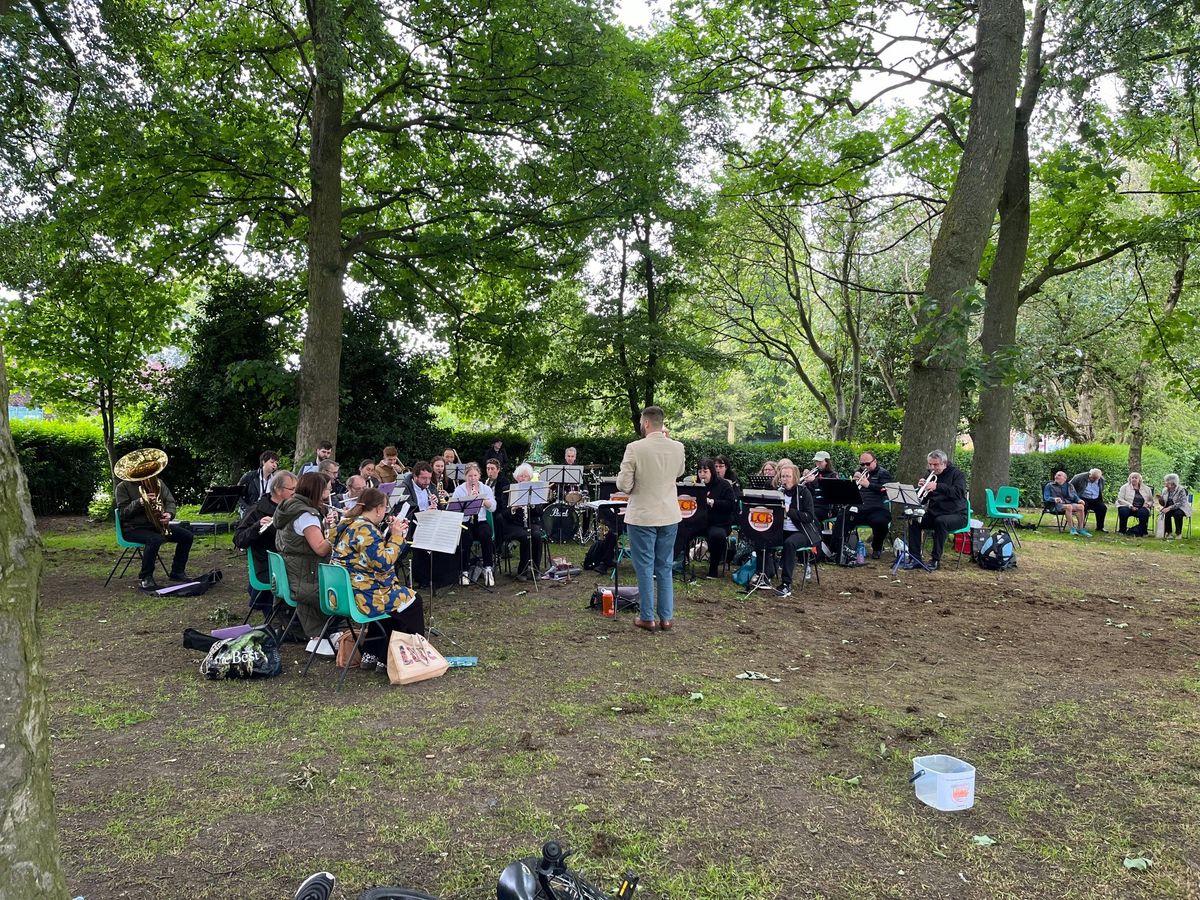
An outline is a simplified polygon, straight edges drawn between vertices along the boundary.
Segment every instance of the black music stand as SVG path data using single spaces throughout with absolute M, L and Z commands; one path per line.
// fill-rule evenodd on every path
M 761 490 L 770 490 L 774 489 L 774 477 L 762 474 L 752 474 L 747 477 L 747 486 L 752 489 Z
M 475 499 L 457 500 L 449 500 L 446 511 L 461 513 L 464 520 L 474 518 L 478 519 L 483 510 L 484 498 L 480 497 Z M 481 585 L 485 591 L 494 594 L 494 590 L 486 585 Z M 480 577 L 477 575 L 469 580 L 471 584 L 476 584 Z M 493 555 L 496 550 L 493 546 Z M 493 544 L 495 543 L 493 533 Z
M 458 463 L 447 464 L 445 470 L 445 476 L 451 479 L 457 485 L 465 480 L 465 468 L 464 464 Z
M 539 474 L 539 478 L 542 482 L 556 487 L 556 495 L 560 500 L 565 494 L 566 486 L 579 487 L 583 484 L 583 467 L 578 465 L 564 465 L 551 465 L 543 467 Z
M 534 518 L 531 507 L 547 504 L 549 484 L 545 482 L 516 482 L 508 487 L 508 509 L 522 508 L 526 510 L 526 540 L 528 551 L 528 558 L 532 571 L 531 575 L 535 593 L 539 592 L 540 568 L 541 560 L 535 561 L 533 555 L 533 538 Z
M 738 518 L 741 532 L 756 548 L 761 541 L 762 551 L 754 582 L 742 599 L 747 599 L 757 590 L 770 588 L 765 576 L 767 554 L 782 542 L 784 510 L 784 496 L 776 491 L 751 491 L 743 491 L 743 506 Z
M 857 512 L 857 508 L 861 503 L 861 493 L 856 483 L 851 479 L 842 479 L 823 479 L 821 483 L 822 492 L 828 506 L 831 510 L 839 510 L 834 519 L 840 519 L 840 531 L 839 556 L 845 544 L 848 514 L 852 511 Z
M 925 513 L 923 498 L 919 496 L 919 491 L 917 487 L 896 482 L 889 482 L 884 485 L 888 497 L 894 508 L 898 506 L 901 510 L 901 515 L 906 523 L 921 519 Z M 921 559 L 913 556 L 908 546 L 908 530 L 906 526 L 903 536 L 892 545 L 896 559 L 890 571 L 894 576 L 903 565 L 905 569 L 919 568 L 931 573 L 932 569 Z
M 436 582 L 434 578 L 433 556 L 434 552 L 447 553 L 458 553 L 461 539 L 462 513 L 439 510 L 432 508 L 416 514 L 417 526 L 412 538 L 412 548 L 428 551 L 430 561 L 430 600 L 427 610 L 427 632 L 446 639 L 450 643 L 457 647 L 457 643 L 437 627 L 434 618 L 434 599 L 436 595 Z
M 233 514 L 237 512 L 237 505 L 242 496 L 242 488 L 238 485 L 230 486 L 213 486 L 204 497 L 198 514 Z

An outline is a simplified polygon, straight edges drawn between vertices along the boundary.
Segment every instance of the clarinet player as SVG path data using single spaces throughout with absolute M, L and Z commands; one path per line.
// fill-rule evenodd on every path
M 933 546 L 930 556 L 929 569 L 934 570 L 938 569 L 946 537 L 951 531 L 960 529 L 967 524 L 967 485 L 962 471 L 950 464 L 948 456 L 943 450 L 935 450 L 927 455 L 928 474 L 917 483 L 924 496 L 925 514 L 918 519 L 913 519 L 909 525 L 908 545 L 910 555 L 919 562 L 922 558 L 921 544 L 924 531 L 933 530 Z

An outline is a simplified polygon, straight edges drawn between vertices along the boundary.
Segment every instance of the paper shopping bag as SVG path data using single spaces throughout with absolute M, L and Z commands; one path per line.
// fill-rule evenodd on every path
M 388 647 L 387 666 L 389 681 L 393 684 L 406 684 L 437 677 L 445 673 L 449 667 L 447 661 L 422 635 L 397 632 L 392 633 Z

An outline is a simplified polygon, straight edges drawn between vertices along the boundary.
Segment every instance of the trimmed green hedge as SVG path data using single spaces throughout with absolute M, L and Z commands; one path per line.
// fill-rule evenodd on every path
M 90 422 L 70 423 L 18 420 L 11 423 L 17 453 L 29 482 L 34 511 L 39 514 L 84 514 L 98 488 L 108 488 L 109 480 L 100 427 Z M 742 445 L 702 441 L 685 441 L 689 470 L 704 456 L 726 455 L 739 477 L 756 472 L 764 460 L 788 457 L 804 468 L 817 450 L 829 451 L 839 472 L 848 473 L 857 467 L 858 454 L 865 446 L 876 453 L 884 467 L 894 472 L 899 456 L 899 444 L 852 445 L 811 440 Z M 1020 489 L 1024 505 L 1039 506 L 1042 486 L 1061 468 L 1071 476 L 1097 465 L 1106 472 L 1108 498 L 1114 498 L 1127 473 L 1128 448 L 1124 445 L 1080 444 L 1050 453 L 1035 453 L 1012 456 L 1009 483 Z M 185 449 L 164 446 L 145 434 L 124 434 L 117 441 L 118 455 L 143 446 L 160 446 L 172 458 L 166 479 L 179 503 L 199 503 L 208 487 L 223 480 L 226 464 L 194 459 Z M 502 438 L 512 466 L 528 456 L 530 441 L 518 433 L 440 432 L 424 458 L 430 458 L 448 446 L 455 448 L 464 461 L 485 461 L 496 436 Z M 546 442 L 549 459 L 560 462 L 566 446 L 578 447 L 580 463 L 601 463 L 605 475 L 616 474 L 629 437 L 554 437 Z M 1167 471 L 1177 471 L 1188 485 L 1196 470 L 1191 456 L 1177 461 L 1156 447 L 1143 449 L 1142 474 L 1158 490 Z M 972 453 L 958 450 L 955 459 L 969 479 Z M 357 466 L 359 455 L 340 458 L 347 474 Z M 379 454 L 377 448 L 367 451 L 361 458 Z

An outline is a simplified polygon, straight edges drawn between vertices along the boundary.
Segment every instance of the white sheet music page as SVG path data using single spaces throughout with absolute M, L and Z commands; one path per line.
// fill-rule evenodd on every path
M 428 509 L 416 515 L 418 526 L 413 537 L 413 548 L 446 553 L 454 553 L 458 550 L 462 532 L 463 516 L 461 512 Z

